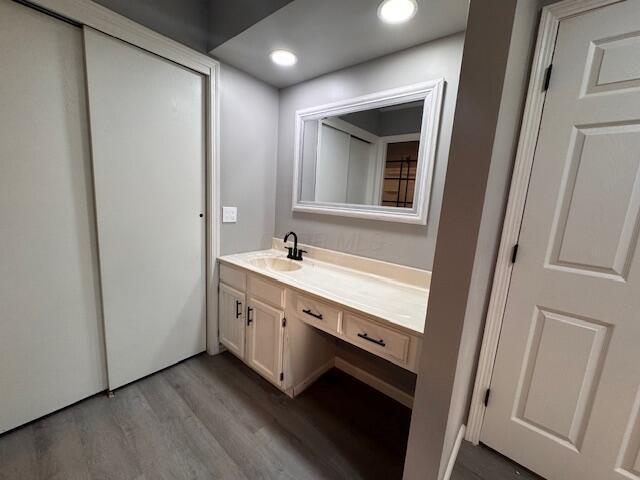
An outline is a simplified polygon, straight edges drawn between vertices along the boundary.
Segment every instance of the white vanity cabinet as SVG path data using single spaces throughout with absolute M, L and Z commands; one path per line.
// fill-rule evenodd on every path
M 241 359 L 257 372 L 278 387 L 282 387 L 283 371 L 283 354 L 285 317 L 284 312 L 285 292 L 284 288 L 225 265 L 220 266 L 219 305 L 219 338 L 221 343 L 232 353 Z
M 246 308 L 245 293 L 237 290 L 221 282 L 219 290 L 219 340 L 227 349 L 240 358 L 244 358 L 245 350 L 245 342 Z
M 278 253 L 256 252 L 220 258 L 219 319 L 219 334 L 220 342 L 255 371 L 292 397 L 298 395 L 324 373 L 335 366 L 409 406 L 413 404 L 410 393 L 402 391 L 373 373 L 351 364 L 337 355 L 338 340 L 351 344 L 410 372 L 416 372 L 423 336 L 405 324 L 393 322 L 367 312 L 362 306 L 400 304 L 397 315 L 401 320 L 412 314 L 414 319 L 422 316 L 428 290 L 394 283 L 350 271 L 340 271 L 335 267 L 323 265 L 309 258 L 303 264 L 278 257 Z M 359 298 L 361 302 L 350 305 L 335 300 L 335 294 L 331 289 L 343 291 L 346 281 L 353 282 L 354 293 L 351 298 Z M 312 279 L 318 282 L 315 288 L 307 286 Z M 277 268 L 283 268 L 286 273 L 279 276 Z M 287 272 L 298 272 L 296 277 Z M 269 263 L 275 257 L 279 262 Z M 412 273 L 426 275 L 418 271 Z
M 249 297 L 247 319 L 245 362 L 264 377 L 276 385 L 281 386 L 283 378 L 283 350 L 284 312 L 275 308 L 252 297 Z

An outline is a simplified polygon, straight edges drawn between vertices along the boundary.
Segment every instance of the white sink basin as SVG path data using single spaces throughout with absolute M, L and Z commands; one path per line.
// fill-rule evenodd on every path
M 299 270 L 301 267 L 300 263 L 292 260 L 276 257 L 257 257 L 248 260 L 250 264 L 258 268 L 268 269 L 273 271 L 288 272 L 292 271 Z

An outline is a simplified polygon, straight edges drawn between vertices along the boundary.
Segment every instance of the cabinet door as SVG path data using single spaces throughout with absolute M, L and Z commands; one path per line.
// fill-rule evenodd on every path
M 276 385 L 280 386 L 282 382 L 280 378 L 282 370 L 283 328 L 284 313 L 253 298 L 249 298 L 247 316 L 247 352 L 246 361 L 253 369 Z
M 224 284 L 220 284 L 219 297 L 219 340 L 228 350 L 244 360 L 245 348 L 245 294 L 234 289 Z

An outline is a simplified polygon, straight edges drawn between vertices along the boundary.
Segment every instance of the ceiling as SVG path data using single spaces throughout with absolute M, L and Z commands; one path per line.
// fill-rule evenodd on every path
M 96 2 L 118 13 L 201 52 L 206 53 L 287 4 L 294 0 L 134 0 L 93 0 Z
M 377 16 L 378 0 L 295 0 L 210 51 L 211 55 L 252 75 L 274 86 L 281 88 L 336 70 L 465 30 L 469 0 L 417 0 L 419 5 L 417 14 L 408 23 L 397 25 L 384 24 Z M 298 55 L 298 63 L 292 67 L 278 67 L 270 61 L 269 54 L 273 49 L 289 49 Z
M 209 0 L 209 21 L 208 25 L 209 35 L 209 50 L 213 49 L 270 14 L 276 11 L 292 1 L 293 0 Z

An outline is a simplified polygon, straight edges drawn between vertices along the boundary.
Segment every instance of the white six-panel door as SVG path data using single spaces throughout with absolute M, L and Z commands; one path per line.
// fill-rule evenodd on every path
M 107 385 L 100 303 L 100 294 L 84 66 L 82 32 L 79 28 L 9 0 L 0 0 L 0 433 L 58 409 L 105 389 Z
M 545 104 L 521 230 L 518 257 L 513 272 L 491 387 L 491 395 L 480 440 L 547 478 L 561 480 L 640 480 L 640 255 L 637 250 L 640 221 L 640 1 L 630 0 L 561 20 L 553 60 L 553 73 Z
M 101 275 L 103 292 L 109 387 L 113 389 L 205 350 L 205 145 L 205 93 L 202 75 L 114 38 L 85 27 L 85 37 Z

